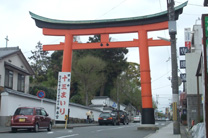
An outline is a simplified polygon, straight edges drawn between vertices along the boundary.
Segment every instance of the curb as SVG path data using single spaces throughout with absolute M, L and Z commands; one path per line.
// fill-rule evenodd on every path
M 71 124 L 67 125 L 67 129 L 72 129 L 76 127 L 83 127 L 94 126 L 98 126 L 98 124 L 87 124 L 73 125 L 69 125 Z M 51 128 L 56 129 L 61 129 L 66 127 L 63 125 L 59 125 L 57 126 L 55 125 Z
M 0 131 L 0 135 L 2 133 L 10 133 L 12 131 Z

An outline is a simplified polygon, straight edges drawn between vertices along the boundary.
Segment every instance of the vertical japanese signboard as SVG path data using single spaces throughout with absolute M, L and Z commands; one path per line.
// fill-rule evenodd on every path
M 186 60 L 180 60 L 180 69 L 185 69 L 186 67 Z
M 205 109 L 208 109 L 208 94 L 207 92 L 208 88 L 208 84 L 207 86 L 208 82 L 207 80 L 208 78 L 208 62 L 207 64 L 208 60 L 208 55 L 207 57 L 208 51 L 208 14 L 203 14 L 202 16 L 202 20 L 203 36 L 203 47 L 204 53 L 203 51 L 204 61 L 204 67 L 205 73 L 204 71 L 205 75 L 204 73 L 205 78 L 204 76 L 205 80 L 205 86 L 204 101 L 205 105 L 204 103 Z M 208 114 L 208 110 L 205 110 L 205 116 L 204 121 L 205 119 L 205 125 L 208 126 L 208 117 L 207 119 Z M 208 132 L 206 128 L 206 137 L 208 137 Z
M 58 79 L 57 93 L 56 108 L 55 120 L 65 121 L 63 120 L 65 120 L 65 115 L 68 115 L 68 108 L 69 102 L 70 90 L 71 74 L 70 72 L 59 72 Z
M 181 56 L 184 56 L 187 52 L 188 54 L 188 48 L 186 47 L 179 47 L 179 52 Z
M 184 32 L 185 34 L 185 47 L 187 47 L 190 51 L 191 45 L 191 28 L 185 28 Z
M 181 72 L 180 77 L 182 81 L 182 82 L 186 82 L 186 73 L 182 73 Z
M 205 53 L 204 56 L 206 56 L 205 62 L 206 61 L 207 68 L 206 69 L 208 74 L 208 63 L 207 65 L 208 59 L 208 55 L 207 57 L 208 49 L 208 14 L 202 16 L 203 30 L 203 41 Z

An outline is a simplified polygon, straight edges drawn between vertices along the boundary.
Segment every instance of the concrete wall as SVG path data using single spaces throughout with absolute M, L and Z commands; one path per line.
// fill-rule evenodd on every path
M 201 53 L 197 52 L 198 53 L 186 53 L 186 78 L 187 76 L 186 80 L 187 82 L 186 81 L 187 87 L 186 91 L 187 89 L 187 94 L 197 94 L 197 80 L 196 73 L 198 65 L 198 64 L 200 60 Z M 202 94 L 202 84 L 201 86 L 202 82 L 201 77 L 199 77 L 199 83 L 200 94 Z
M 43 99 L 43 101 L 41 105 L 41 100 L 36 97 L 38 96 L 28 95 L 30 94 L 19 95 L 6 92 L 2 92 L 1 94 L 0 101 L 0 125 L 4 126 L 7 125 L 7 126 L 10 125 L 10 118 L 14 113 L 17 108 L 22 106 L 33 107 L 44 107 L 47 112 L 52 119 L 56 118 L 55 117 L 55 101 L 47 99 Z M 86 119 L 86 112 L 90 110 L 92 110 L 94 115 L 94 120 L 97 121 L 98 119 L 98 117 L 101 112 L 101 111 L 91 108 L 77 104 L 71 103 L 69 105 L 70 113 L 69 117 L 73 118 Z
M 196 94 L 192 95 L 190 94 L 188 95 L 187 96 L 187 106 L 188 104 L 187 109 L 187 120 L 188 126 L 190 129 L 191 125 L 191 121 L 194 120 L 196 125 L 198 122 L 198 98 Z M 200 103 L 200 115 L 202 119 L 203 116 L 203 106 L 201 102 Z M 200 94 L 200 98 L 201 100 L 201 96 Z

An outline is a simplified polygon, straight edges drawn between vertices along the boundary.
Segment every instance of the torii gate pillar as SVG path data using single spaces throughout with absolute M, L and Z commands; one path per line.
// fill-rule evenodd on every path
M 69 34 L 66 34 L 65 36 L 65 40 L 63 52 L 63 56 L 62 67 L 62 72 L 71 72 L 72 58 L 72 52 L 74 51 L 72 51 L 73 35 Z
M 149 59 L 148 42 L 147 32 L 146 30 L 142 30 L 140 31 L 139 32 L 139 39 L 140 45 L 139 49 L 140 59 L 140 66 L 141 84 L 141 88 L 142 106 L 142 124 L 155 124 L 154 111 L 152 103 L 151 82 L 150 72 Z

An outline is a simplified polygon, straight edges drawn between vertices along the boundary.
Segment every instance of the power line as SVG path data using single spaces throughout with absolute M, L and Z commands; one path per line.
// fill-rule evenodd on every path
M 169 73 L 171 70 L 169 71 L 163 75 L 158 78 L 153 80 L 152 82 L 154 82 L 160 79 Z
M 154 90 L 161 89 L 172 85 L 170 84 L 165 86 L 164 86 L 153 89 L 151 90 Z
M 97 19 L 105 15 L 119 6 L 127 0 L 124 0 L 122 1 L 117 5 L 112 8 L 108 11 L 104 13 L 104 14 L 97 18 Z

